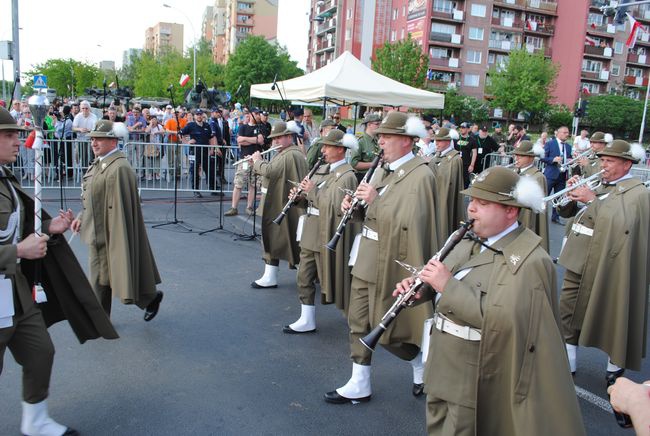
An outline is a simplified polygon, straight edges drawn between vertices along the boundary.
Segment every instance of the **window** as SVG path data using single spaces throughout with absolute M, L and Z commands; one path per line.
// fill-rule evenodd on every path
M 600 61 L 596 61 L 587 59 L 583 59 L 582 66 L 582 71 L 589 72 L 600 72 L 602 68 L 602 62 Z
M 393 42 L 396 40 L 396 31 L 394 30 L 391 31 L 391 35 L 390 39 L 392 43 Z
M 439 23 L 432 23 L 431 28 L 431 32 L 434 33 L 449 34 L 447 35 L 455 34 L 456 28 L 454 25 L 450 25 Z
M 435 59 L 443 59 L 450 58 L 451 56 L 451 50 L 437 47 L 431 47 L 429 51 L 430 58 Z
M 482 41 L 484 36 L 484 29 L 475 27 L 470 27 L 469 30 L 469 39 Z
M 404 40 L 405 36 L 405 30 L 403 27 L 401 30 L 401 34 L 400 39 L 403 40 Z
M 473 50 L 469 49 L 471 50 L 467 50 L 467 56 L 466 58 L 468 63 L 476 64 L 480 64 L 482 59 L 482 52 L 480 51 Z
M 586 82 L 582 82 L 581 87 L 582 89 L 586 88 L 591 94 L 599 94 L 600 92 L 600 86 L 601 85 L 592 83 Z
M 345 32 L 345 40 L 348 41 L 351 39 L 351 29 L 347 28 Z
M 614 76 L 619 76 L 620 72 L 620 65 L 614 64 L 612 64 L 611 69 L 611 75 Z
M 452 13 L 453 9 L 454 9 L 452 0 L 434 0 L 433 5 L 433 11 L 437 12 Z
M 615 43 L 614 52 L 617 54 L 622 54 L 624 49 L 624 43 L 620 41 L 616 41 Z
M 392 17 L 393 21 L 396 20 L 397 20 L 399 11 L 398 9 L 394 9 L 393 12 Z
M 464 85 L 468 87 L 478 87 L 480 82 L 480 76 L 477 74 L 465 74 L 464 77 Z
M 486 15 L 486 6 L 481 4 L 472 4 L 471 7 L 471 14 L 472 16 L 481 17 L 485 17 Z
M 406 6 L 403 6 L 402 9 L 402 16 L 405 17 L 406 17 Z
M 346 11 L 346 19 L 351 19 L 352 15 L 352 10 L 353 9 L 349 8 Z
M 536 49 L 542 49 L 543 45 L 542 38 L 538 37 L 530 36 L 526 36 L 525 39 L 525 44 L 533 46 Z
M 641 100 L 641 92 L 638 90 L 628 90 L 627 92 L 627 96 L 630 98 L 639 100 L 640 98 Z
M 429 70 L 427 76 L 429 80 L 449 83 L 453 81 L 453 73 L 443 72 L 431 70 Z
M 625 73 L 626 76 L 630 76 L 639 78 L 644 76 L 643 75 L 643 70 L 639 68 L 629 67 L 627 67 Z
M 593 25 L 596 26 L 602 26 L 603 24 L 603 16 L 602 14 L 594 13 L 589 13 L 587 24 L 589 26 Z

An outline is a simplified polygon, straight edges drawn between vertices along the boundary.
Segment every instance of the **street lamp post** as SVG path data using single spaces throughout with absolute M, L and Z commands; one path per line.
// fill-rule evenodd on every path
M 194 26 L 192 22 L 189 18 L 183 11 L 168 4 L 163 4 L 163 7 L 173 9 L 181 13 L 186 19 L 190 25 L 192 29 L 193 37 L 194 38 L 196 34 Z M 193 48 L 193 86 L 196 87 L 196 41 L 194 41 Z

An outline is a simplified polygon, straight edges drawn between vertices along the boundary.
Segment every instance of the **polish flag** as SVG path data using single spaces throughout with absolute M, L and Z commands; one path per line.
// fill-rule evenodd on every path
M 532 32 L 533 28 L 533 27 L 530 20 L 528 19 L 526 19 L 526 26 L 527 30 L 531 30 Z
M 587 96 L 590 96 L 591 94 L 588 88 L 587 87 L 583 87 L 582 89 L 582 93 Z
M 629 48 L 633 48 L 636 42 L 638 31 L 640 30 L 645 33 L 647 33 L 645 28 L 643 28 L 639 22 L 633 18 L 631 14 L 625 13 L 630 21 L 631 30 L 626 42 L 626 46 Z
M 597 41 L 594 39 L 588 36 L 586 36 L 585 39 L 585 43 L 588 45 L 595 46 L 597 45 Z
M 182 74 L 179 81 L 180 86 L 183 87 L 189 82 L 190 78 L 190 76 L 186 74 Z

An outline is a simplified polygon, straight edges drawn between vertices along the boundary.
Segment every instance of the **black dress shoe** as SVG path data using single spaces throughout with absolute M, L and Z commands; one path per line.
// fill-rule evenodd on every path
M 625 369 L 623 368 L 617 371 L 607 371 L 606 374 L 606 379 L 607 387 L 608 387 L 614 384 L 619 377 L 623 376 Z
M 282 332 L 288 334 L 299 334 L 312 333 L 316 332 L 316 329 L 309 330 L 305 331 L 298 331 L 294 330 L 288 325 L 287 325 L 283 327 Z
M 424 384 L 422 383 L 414 383 L 413 386 L 412 390 L 412 394 L 416 397 L 417 397 L 421 396 L 424 392 Z
M 324 400 L 329 403 L 336 404 L 341 404 L 361 402 L 366 402 L 370 401 L 371 397 L 370 395 L 366 397 L 358 398 L 353 399 L 341 396 L 336 390 L 329 392 L 324 395 Z
M 68 427 L 62 436 L 79 436 L 79 432 L 74 429 Z
M 148 304 L 145 310 L 144 319 L 147 322 L 152 320 L 157 314 L 159 310 L 160 304 L 162 300 L 164 295 L 162 291 L 158 290 L 157 289 L 155 298 Z
M 277 283 L 276 285 L 272 285 L 266 286 L 260 285 L 255 281 L 254 280 L 251 284 L 251 287 L 257 289 L 278 288 Z

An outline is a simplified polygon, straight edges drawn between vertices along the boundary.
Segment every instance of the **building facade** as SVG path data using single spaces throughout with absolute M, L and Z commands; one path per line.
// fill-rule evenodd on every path
M 183 53 L 183 24 L 160 22 L 149 28 L 148 27 L 145 33 L 145 37 L 144 50 L 157 55 L 166 50 L 174 50 Z
M 262 36 L 269 41 L 275 41 L 277 37 L 278 5 L 278 0 L 215 0 L 213 5 L 206 8 L 203 19 L 203 37 L 212 43 L 213 51 L 214 63 L 225 64 L 240 42 L 250 35 Z

